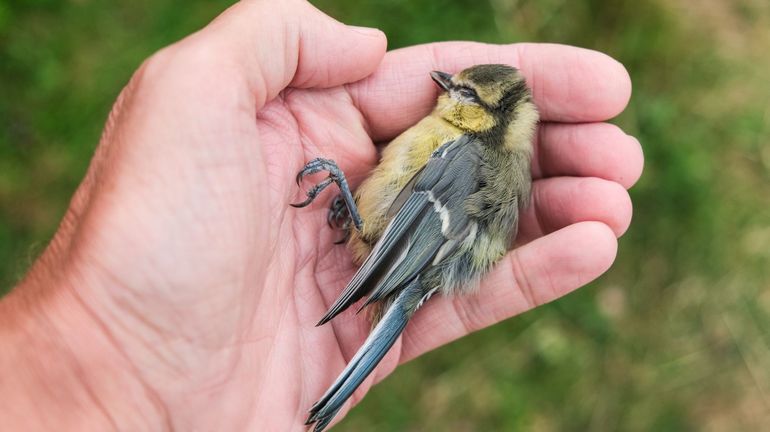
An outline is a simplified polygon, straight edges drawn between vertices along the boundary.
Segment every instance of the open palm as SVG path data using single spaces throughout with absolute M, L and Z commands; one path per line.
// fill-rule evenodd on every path
M 108 340 L 105 347 L 153 402 L 146 406 L 153 415 L 124 418 L 128 424 L 150 426 L 159 421 L 186 430 L 300 430 L 309 406 L 322 394 L 365 338 L 370 325 L 364 316 L 348 311 L 323 327 L 314 326 L 355 271 L 348 251 L 333 242 L 342 235 L 326 225 L 326 211 L 332 192 L 303 210 L 287 206 L 303 197 L 293 180 L 297 170 L 312 157 L 334 158 L 355 186 L 377 162 L 376 143 L 385 143 L 431 110 L 437 93 L 427 73 L 433 69 L 454 72 L 477 63 L 506 63 L 519 67 L 531 84 L 542 118 L 533 166 L 533 204 L 522 218 L 518 247 L 485 280 L 478 294 L 467 298 L 436 298 L 419 311 L 396 346 L 352 399 L 356 400 L 400 363 L 475 330 L 561 296 L 602 274 L 614 260 L 617 239 L 630 223 L 631 207 L 626 191 L 641 174 L 642 158 L 638 143 L 611 124 L 597 123 L 620 113 L 630 96 L 630 83 L 622 66 L 603 54 L 564 46 L 527 44 L 498 46 L 459 42 L 424 45 L 386 53 L 383 34 L 339 24 L 302 2 L 237 4 L 202 31 L 160 52 L 142 66 L 117 102 L 94 160 L 54 243 L 59 245 L 50 261 L 68 265 L 80 281 L 71 288 Z

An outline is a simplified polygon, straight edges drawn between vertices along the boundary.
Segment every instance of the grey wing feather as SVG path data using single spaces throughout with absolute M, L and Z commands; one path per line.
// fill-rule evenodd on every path
M 427 206 L 425 199 L 409 199 L 398 213 L 402 216 L 393 219 L 384 232 L 380 240 L 375 245 L 372 251 L 350 281 L 343 292 L 327 312 L 317 325 L 322 325 L 330 320 L 371 291 L 375 282 L 383 276 L 392 261 L 397 258 L 399 242 L 410 229 L 411 225 Z
M 464 135 L 456 140 L 444 144 L 435 151 L 424 168 L 406 185 L 411 191 L 366 260 L 338 299 L 319 323 L 325 323 L 371 291 L 370 296 L 364 306 L 392 294 L 411 280 L 437 258 L 445 257 L 461 244 L 462 237 L 469 232 L 469 219 L 463 207 L 465 199 L 478 189 L 478 178 L 479 156 L 478 145 L 471 136 Z
M 403 206 L 414 190 L 414 186 L 417 180 L 420 176 L 424 167 L 418 171 L 402 189 L 394 200 L 390 207 L 386 213 L 386 218 L 392 219 Z

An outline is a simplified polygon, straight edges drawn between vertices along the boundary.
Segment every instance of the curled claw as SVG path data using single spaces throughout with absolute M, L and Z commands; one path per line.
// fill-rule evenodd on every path
M 335 241 L 334 244 L 343 244 L 349 239 L 350 235 L 351 218 L 344 199 L 342 195 L 337 195 L 330 205 L 327 215 L 327 223 L 330 228 L 343 231 L 344 233 L 343 237 Z
M 336 168 L 336 164 L 333 161 L 321 158 L 315 158 L 309 162 L 297 173 L 296 180 L 298 186 L 306 176 L 314 174 L 323 170 L 331 171 L 330 168 Z M 330 176 L 334 178 L 334 173 L 330 172 Z
M 348 229 L 343 237 L 338 240 L 334 241 L 333 244 L 338 245 L 340 244 L 344 244 L 349 239 L 350 235 L 350 233 Z
M 301 208 L 305 207 L 310 204 L 313 200 L 313 198 L 312 197 L 308 197 L 307 199 L 301 202 L 297 203 L 290 203 L 289 205 L 296 208 Z
M 352 221 L 350 217 L 350 212 L 348 212 L 348 208 L 342 195 L 337 195 L 329 208 L 329 212 L 326 217 L 326 221 L 329 225 L 329 227 L 338 230 L 343 231 L 344 235 L 339 239 L 334 241 L 334 244 L 342 244 L 348 241 L 350 237 L 350 225 Z
M 349 219 L 349 214 L 344 200 L 341 195 L 337 195 L 330 206 L 327 216 L 327 223 L 331 228 L 340 229 L 345 229 Z
M 315 199 L 317 195 L 332 183 L 335 179 L 329 177 L 312 187 L 312 188 L 306 192 L 307 198 L 305 201 L 298 203 L 292 203 L 290 204 L 292 207 L 299 208 L 305 207 L 311 203 Z
M 295 180 L 297 185 L 300 186 L 301 183 L 305 176 L 313 174 L 319 171 L 318 169 L 314 169 L 319 161 L 318 159 L 314 159 L 306 164 L 297 174 Z
M 339 186 L 341 195 L 335 201 L 331 211 L 334 213 L 327 216 L 327 222 L 331 226 L 341 227 L 348 230 L 351 222 L 356 228 L 360 230 L 363 222 L 356 206 L 354 198 L 344 174 L 333 160 L 320 158 L 316 158 L 307 163 L 297 174 L 295 180 L 299 187 L 304 177 L 322 171 L 328 171 L 328 177 L 307 191 L 307 199 L 303 202 L 289 204 L 296 208 L 301 208 L 307 206 L 315 199 L 318 194 L 332 183 L 336 183 Z

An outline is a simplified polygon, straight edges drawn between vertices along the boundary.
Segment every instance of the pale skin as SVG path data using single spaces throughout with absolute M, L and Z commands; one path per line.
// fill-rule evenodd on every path
M 614 260 L 618 238 L 630 224 L 631 204 L 626 190 L 640 177 L 643 160 L 639 142 L 605 121 L 621 112 L 630 97 L 630 81 L 622 65 L 602 54 L 568 46 L 525 44 L 499 46 L 457 42 L 417 46 L 386 53 L 386 37 L 379 31 L 346 27 L 299 0 L 283 2 L 248 1 L 237 4 L 205 28 L 149 58 L 139 69 L 116 103 L 88 172 L 52 242 L 21 283 L 0 304 L 0 388 L 6 402 L 0 405 L 0 430 L 302 430 L 307 409 L 329 385 L 363 341 L 371 325 L 352 309 L 321 328 L 313 327 L 355 271 L 349 251 L 332 243 L 340 234 L 326 227 L 326 208 L 334 193 L 327 192 L 305 210 L 287 206 L 302 197 L 292 178 L 306 161 L 321 155 L 337 161 L 355 187 L 378 160 L 373 142 L 386 142 L 428 113 L 438 92 L 427 74 L 432 70 L 455 72 L 476 63 L 506 63 L 519 67 L 532 87 L 542 118 L 533 163 L 534 187 L 532 207 L 522 216 L 519 245 L 483 282 L 477 295 L 463 298 L 435 298 L 414 317 L 403 337 L 359 390 L 337 419 L 398 365 L 462 336 L 562 296 L 603 274 Z

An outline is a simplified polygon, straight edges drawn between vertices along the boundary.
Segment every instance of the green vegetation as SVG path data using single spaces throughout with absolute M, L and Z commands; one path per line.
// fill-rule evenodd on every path
M 339 427 L 340 431 L 446 430 L 451 431 L 499 430 L 572 431 L 595 430 L 758 430 L 770 423 L 770 168 L 770 87 L 767 48 L 770 44 L 770 4 L 760 0 L 703 1 L 621 0 L 615 2 L 550 0 L 459 0 L 394 0 L 367 3 L 356 0 L 318 0 L 318 7 L 346 23 L 379 27 L 388 34 L 391 48 L 436 40 L 467 39 L 491 42 L 544 41 L 574 44 L 607 52 L 627 65 L 635 86 L 630 108 L 615 121 L 640 139 L 646 152 L 646 173 L 632 193 L 636 213 L 630 231 L 621 241 L 617 264 L 602 279 L 566 298 L 476 334 L 408 364 L 375 389 Z M 10 288 L 23 274 L 50 237 L 85 169 L 113 99 L 144 57 L 200 27 L 228 5 L 225 1 L 178 0 L 114 2 L 35 0 L 0 0 L 0 290 Z

